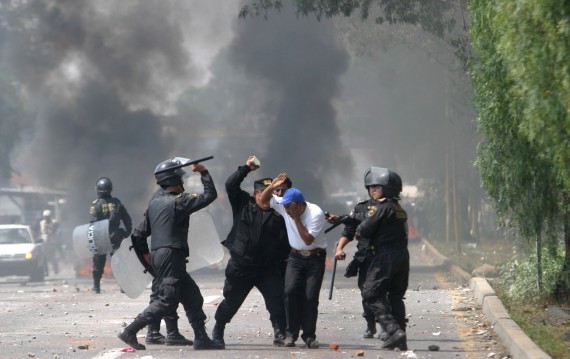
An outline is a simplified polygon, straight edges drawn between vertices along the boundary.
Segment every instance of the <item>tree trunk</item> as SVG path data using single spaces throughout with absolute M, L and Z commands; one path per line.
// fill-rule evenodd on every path
M 445 164 L 445 195 L 444 199 L 445 203 L 445 243 L 448 244 L 450 243 L 450 232 L 451 228 L 450 221 L 451 212 L 450 197 L 449 192 L 450 194 L 450 182 L 449 177 L 450 168 L 449 170 L 450 164 L 449 155 L 449 151 L 446 151 Z
M 452 189 L 453 211 L 454 228 L 455 240 L 455 245 L 457 253 L 460 254 L 462 253 L 461 240 L 461 229 L 460 222 L 461 218 L 460 209 L 459 195 L 457 189 L 456 159 L 455 158 L 454 153 L 452 153 Z
M 557 279 L 555 296 L 558 302 L 565 303 L 570 295 L 570 224 L 570 212 L 568 209 L 570 205 L 570 197 L 567 193 L 563 193 L 562 203 L 563 207 L 563 224 L 562 228 L 565 247 L 565 257 L 563 266 L 560 274 Z
M 538 234 L 537 237 L 536 241 L 537 263 L 536 262 L 537 268 L 537 284 L 539 293 L 542 294 L 543 289 L 542 280 L 543 276 L 542 267 L 542 238 L 540 234 Z

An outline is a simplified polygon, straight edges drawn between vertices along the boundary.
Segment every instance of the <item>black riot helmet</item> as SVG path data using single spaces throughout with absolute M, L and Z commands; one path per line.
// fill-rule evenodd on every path
M 402 180 L 398 174 L 385 168 L 377 167 L 370 167 L 365 171 L 364 178 L 364 183 L 367 190 L 369 186 L 378 185 L 383 186 L 383 197 L 397 197 L 402 190 Z
M 170 159 L 160 163 L 156 168 L 154 173 L 157 184 L 164 187 L 173 186 L 180 184 L 181 185 L 184 183 L 182 177 L 187 173 L 179 167 L 182 163 L 179 161 L 174 159 Z
M 110 179 L 106 177 L 102 177 L 97 180 L 96 185 L 97 194 L 100 196 L 103 195 L 110 195 L 110 194 L 113 189 L 112 183 Z

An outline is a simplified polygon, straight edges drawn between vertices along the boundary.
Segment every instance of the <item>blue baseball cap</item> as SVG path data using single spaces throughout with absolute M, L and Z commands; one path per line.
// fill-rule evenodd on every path
M 299 189 L 293 187 L 286 190 L 283 195 L 281 203 L 283 205 L 287 205 L 293 202 L 299 203 L 306 202 L 302 193 Z

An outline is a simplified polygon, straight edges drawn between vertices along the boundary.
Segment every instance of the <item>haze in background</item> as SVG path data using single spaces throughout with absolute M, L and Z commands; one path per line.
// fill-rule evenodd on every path
M 231 219 L 224 188 L 225 179 L 252 153 L 261 158 L 262 168 L 250 175 L 242 188 L 251 192 L 253 179 L 275 176 L 284 170 L 311 201 L 332 212 L 343 213 L 350 209 L 344 202 L 333 201 L 332 193 L 349 191 L 366 198 L 361 176 L 368 165 L 395 168 L 409 184 L 424 176 L 440 176 L 449 132 L 443 119 L 446 112 L 444 67 L 421 52 L 398 46 L 363 57 L 354 57 L 342 44 L 333 22 L 296 17 L 289 8 L 264 18 L 237 19 L 240 2 L 184 1 L 100 1 L 62 2 L 38 1 L 4 6 L 0 38 L 2 67 L 9 69 L 10 79 L 28 98 L 35 115 L 33 131 L 22 132 L 23 139 L 12 151 L 13 167 L 36 185 L 66 189 L 69 193 L 66 217 L 70 228 L 86 222 L 89 204 L 95 197 L 94 184 L 99 175 L 112 178 L 116 194 L 126 205 L 135 223 L 140 220 L 151 192 L 155 189 L 152 172 L 158 162 L 175 155 L 196 158 L 214 154 L 214 160 L 203 163 L 212 171 L 220 196 L 209 209 L 218 219 L 220 236 L 225 238 Z M 186 188 L 201 190 L 197 174 L 190 175 Z M 465 147 L 466 158 L 473 152 L 471 145 Z

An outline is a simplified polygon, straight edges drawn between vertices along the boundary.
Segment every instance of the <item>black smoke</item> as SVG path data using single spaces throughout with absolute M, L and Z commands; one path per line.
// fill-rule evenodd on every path
M 295 186 L 305 192 L 308 201 L 316 203 L 326 210 L 330 203 L 328 194 L 336 190 L 338 184 L 346 174 L 352 172 L 352 160 L 341 140 L 334 103 L 341 93 L 340 79 L 348 67 L 348 54 L 339 44 L 332 23 L 328 21 L 319 22 L 312 18 L 296 17 L 289 8 L 267 19 L 253 18 L 242 19 L 236 26 L 236 36 L 229 49 L 229 58 L 232 65 L 255 85 L 257 96 L 251 99 L 251 105 L 258 110 L 256 127 L 264 129 L 258 141 L 261 154 L 266 160 L 263 172 L 272 178 L 282 171 L 290 175 Z
M 138 1 L 104 2 L 46 1 L 3 2 L 1 20 L 2 66 L 10 70 L 7 81 L 14 81 L 24 89 L 32 109 L 34 129 L 27 133 L 27 139 L 11 149 L 11 161 L 16 163 L 22 173 L 35 185 L 67 190 L 68 196 L 65 218 L 71 227 L 88 221 L 88 208 L 95 195 L 95 182 L 101 176 L 110 177 L 114 184 L 114 194 L 128 206 L 135 221 L 139 220 L 150 191 L 154 188 L 152 173 L 157 163 L 173 155 L 175 150 L 171 131 L 165 131 L 165 125 L 175 117 L 178 93 L 197 82 L 204 81 L 204 72 L 196 65 L 187 47 L 187 29 L 192 23 L 188 15 L 190 8 L 184 2 Z M 185 119 L 185 131 L 192 131 L 194 119 Z

